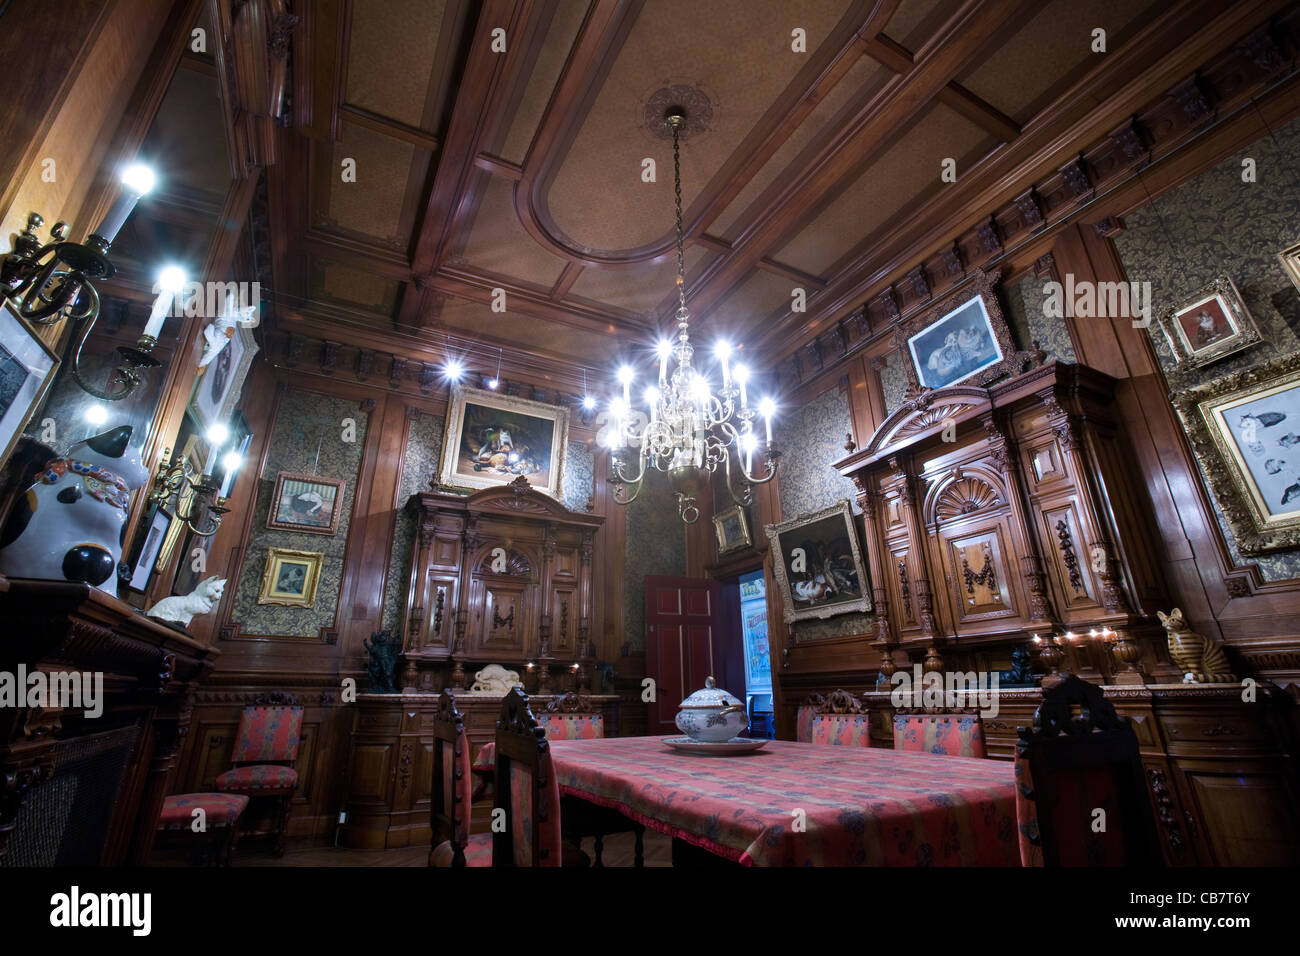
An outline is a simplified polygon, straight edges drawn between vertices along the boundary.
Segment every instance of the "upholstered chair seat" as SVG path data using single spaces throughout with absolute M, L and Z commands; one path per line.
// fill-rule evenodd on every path
M 294 768 L 274 765 L 255 765 L 232 769 L 221 774 L 215 778 L 214 785 L 218 791 L 244 791 L 286 788 L 295 788 L 298 782 L 298 773 Z
M 158 829 L 166 833 L 179 835 L 202 834 L 205 838 L 195 856 L 201 862 L 205 860 L 213 865 L 227 865 L 237 837 L 238 823 L 249 802 L 249 797 L 239 794 L 208 792 L 172 795 L 165 798 L 159 818 Z M 196 810 L 202 810 L 202 828 L 196 830 Z

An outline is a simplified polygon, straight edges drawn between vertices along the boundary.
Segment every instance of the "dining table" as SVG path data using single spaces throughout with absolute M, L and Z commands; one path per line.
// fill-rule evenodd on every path
M 599 806 L 616 809 L 630 819 L 726 859 L 750 866 L 1016 866 L 1020 864 L 1013 765 L 1010 761 L 773 740 L 754 752 L 724 756 L 679 751 L 666 745 L 660 736 L 549 741 L 552 762 L 561 793 Z M 473 770 L 483 781 L 491 774 L 495 747 L 488 743 L 475 759 Z

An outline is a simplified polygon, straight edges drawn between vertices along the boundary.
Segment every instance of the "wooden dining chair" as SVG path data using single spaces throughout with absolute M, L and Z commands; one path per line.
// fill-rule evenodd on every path
M 894 746 L 895 750 L 981 758 L 986 756 L 982 720 L 976 711 L 957 713 L 931 713 L 911 711 L 901 708 L 894 715 Z
M 603 866 L 603 840 L 606 835 L 629 832 L 634 833 L 634 866 L 643 867 L 644 826 L 627 818 L 616 810 L 562 797 L 561 802 L 565 838 L 580 845 L 582 838 L 591 837 L 594 843 L 594 866 Z M 595 713 L 590 697 L 576 692 L 569 692 L 549 700 L 541 718 L 548 740 L 600 739 L 606 735 L 603 714 Z
M 1043 701 L 1036 711 L 1032 728 L 1019 728 L 1016 756 L 1017 810 L 1023 866 L 1159 866 L 1162 861 L 1152 808 L 1145 788 L 1138 741 L 1128 718 L 1119 716 L 1100 688 L 1072 674 L 1043 691 Z
M 274 823 L 271 832 L 274 856 L 283 856 L 293 801 L 299 779 L 295 766 L 301 741 L 304 709 L 292 694 L 275 691 L 257 699 L 242 711 L 231 759 L 234 768 L 216 776 L 213 787 L 218 792 L 248 796 L 252 800 L 274 801 Z
M 870 716 L 865 706 L 855 695 L 838 688 L 828 698 L 815 693 L 799 708 L 797 718 L 797 740 L 801 742 L 828 745 L 870 747 Z
M 497 809 L 504 810 L 504 826 L 492 834 L 492 866 L 497 867 L 524 866 L 586 866 L 590 861 L 580 849 L 566 844 L 561 835 L 561 810 L 559 789 L 544 728 L 530 710 L 528 696 L 515 686 L 503 698 L 495 739 Z
M 471 835 L 470 830 L 472 780 L 470 770 L 469 745 L 463 719 L 450 692 L 444 689 L 440 694 L 433 721 L 433 768 L 431 792 L 431 842 L 428 862 L 429 866 L 490 866 L 492 862 L 492 837 L 488 833 Z

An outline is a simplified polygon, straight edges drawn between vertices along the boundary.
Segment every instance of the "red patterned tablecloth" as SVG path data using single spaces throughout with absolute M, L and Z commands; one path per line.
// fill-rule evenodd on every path
M 659 737 L 551 741 L 553 760 L 562 792 L 618 810 L 641 823 L 747 865 L 778 866 L 905 865 L 1019 865 L 1013 765 L 1007 761 L 954 757 L 871 748 L 835 747 L 774 740 L 753 754 L 723 757 L 679 753 L 668 748 Z

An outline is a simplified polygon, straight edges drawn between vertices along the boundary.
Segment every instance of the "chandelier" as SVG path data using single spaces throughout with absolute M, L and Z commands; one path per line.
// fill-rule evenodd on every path
M 716 344 L 715 354 L 721 364 L 722 388 L 715 393 L 707 375 L 691 367 L 694 351 L 689 338 L 689 314 L 686 306 L 679 137 L 686 123 L 686 112 L 676 105 L 665 111 L 665 124 L 672 133 L 676 216 L 677 288 L 677 339 L 658 342 L 658 383 L 645 389 L 644 404 L 649 416 L 631 401 L 635 370 L 624 365 L 617 374 L 624 391 L 610 403 L 613 421 L 605 440 L 609 447 L 614 500 L 624 506 L 636 499 L 649 468 L 666 472 L 677 498 L 680 518 L 689 525 L 700 517 L 695 498 L 714 472 L 722 470 L 728 492 L 736 504 L 750 505 L 753 486 L 771 481 L 776 473 L 779 455 L 772 441 L 771 423 L 776 404 L 767 397 L 751 408 L 748 392 L 749 370 L 745 365 L 731 366 L 732 346 L 723 340 Z M 758 415 L 764 419 L 765 439 L 760 442 L 753 422 Z M 755 474 L 754 457 L 761 458 L 760 474 Z

